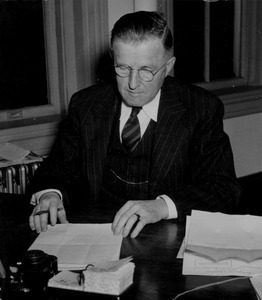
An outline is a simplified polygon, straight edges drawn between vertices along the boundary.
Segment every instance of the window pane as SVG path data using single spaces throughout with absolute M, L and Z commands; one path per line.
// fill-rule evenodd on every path
M 173 4 L 174 10 L 174 17 L 173 21 L 174 27 L 174 54 L 176 58 L 176 61 L 174 69 L 174 75 L 179 79 L 191 82 L 196 82 L 203 81 L 204 67 L 204 2 L 201 0 L 189 1 L 179 0 L 175 0 Z
M 236 76 L 233 72 L 233 58 L 234 24 L 234 1 L 219 1 L 211 3 L 210 8 L 210 80 L 226 79 L 231 78 Z
M 0 4 L 0 108 L 1 110 L 43 105 L 48 103 L 47 90 L 44 37 L 42 4 L 41 0 L 35 0 L 33 1 L 1 1 Z
M 174 54 L 177 59 L 174 70 L 174 73 L 177 78 L 189 82 L 198 83 L 207 80 L 208 82 L 216 80 L 223 80 L 231 78 L 235 78 L 234 69 L 234 0 L 220 1 L 212 1 L 208 2 L 203 0 L 174 0 L 173 6 L 174 42 Z

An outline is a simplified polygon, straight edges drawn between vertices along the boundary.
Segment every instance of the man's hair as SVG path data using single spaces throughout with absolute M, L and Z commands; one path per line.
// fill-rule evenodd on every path
M 153 37 L 161 39 L 164 48 L 167 52 L 171 52 L 173 48 L 173 41 L 172 34 L 162 14 L 158 12 L 144 11 L 137 11 L 139 12 L 130 13 L 123 16 L 116 22 L 112 30 L 111 35 L 111 49 L 112 49 L 114 41 L 119 39 L 128 42 L 135 42 L 133 43 L 141 42 Z

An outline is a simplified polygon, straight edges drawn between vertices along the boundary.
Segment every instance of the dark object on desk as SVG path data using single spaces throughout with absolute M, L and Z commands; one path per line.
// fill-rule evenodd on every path
M 21 292 L 27 291 L 26 292 L 34 290 L 38 291 L 45 290 L 47 286 L 48 280 L 56 274 L 58 273 L 57 257 L 53 256 L 54 255 L 49 255 L 44 252 L 40 250 L 30 250 L 26 252 L 22 262 L 17 264 L 18 268 L 18 272 L 16 273 L 17 279 Z
M 22 299 L 27 300 L 42 299 L 46 299 L 46 295 L 48 280 L 56 274 L 58 273 L 57 262 L 57 257 L 49 255 L 40 250 L 31 250 L 26 252 L 23 258 L 22 262 L 17 263 L 17 267 L 10 268 L 10 272 L 8 282 L 9 288 L 9 298 L 6 298 L 11 300 Z

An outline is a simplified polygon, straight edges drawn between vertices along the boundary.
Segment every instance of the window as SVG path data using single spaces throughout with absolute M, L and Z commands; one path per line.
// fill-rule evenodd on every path
M 191 82 L 211 82 L 217 80 L 229 79 L 238 77 L 237 71 L 235 65 L 238 56 L 236 57 L 234 49 L 239 49 L 239 38 L 234 40 L 235 19 L 239 23 L 239 8 L 234 5 L 234 1 L 220 1 L 212 3 L 200 0 L 191 2 L 185 1 L 174 1 L 173 6 L 173 29 L 175 40 L 174 53 L 177 58 L 177 62 L 175 66 L 175 75 L 179 78 Z M 235 26 L 239 29 L 239 24 Z
M 0 2 L 0 18 L 1 22 L 0 39 L 1 50 L 0 59 L 1 70 L 0 75 L 0 110 L 15 109 L 31 106 L 36 106 L 48 104 L 45 59 L 45 52 L 44 33 L 42 3 L 39 0 L 37 1 L 4 1 Z
M 98 76 L 97 72 L 101 59 L 108 51 L 109 44 L 108 33 L 108 12 L 107 1 L 101 0 L 41 0 L 28 0 L 10 1 L 0 0 L 0 4 L 7 2 L 15 7 L 11 11 L 12 15 L 16 11 L 31 14 L 25 21 L 21 15 L 21 29 L 25 27 L 27 22 L 30 30 L 32 25 L 31 21 L 37 14 L 38 32 L 37 40 L 42 43 L 44 34 L 44 53 L 40 50 L 33 49 L 39 60 L 37 64 L 41 61 L 37 68 L 41 69 L 42 86 L 36 88 L 36 94 L 32 96 L 30 101 L 25 97 L 22 106 L 16 97 L 12 98 L 16 104 L 10 104 L 11 98 L 10 94 L 17 91 L 9 91 L 9 96 L 3 105 L 0 98 L 2 109 L 0 107 L 0 144 L 8 141 L 16 143 L 41 155 L 48 154 L 57 133 L 58 124 L 67 111 L 69 101 L 73 93 L 96 82 Z M 18 45 L 16 50 L 19 56 L 28 45 Z M 23 71 L 20 66 L 14 73 Z M 14 31 L 12 27 L 8 33 L 13 35 Z M 0 26 L 0 40 L 2 32 L 3 26 Z M 3 46 L 0 42 L 0 56 Z M 10 72 L 9 76 L 13 75 L 16 81 L 16 75 Z M 14 18 L 17 23 L 20 18 Z M 46 78 L 44 81 L 44 73 L 46 73 Z M 26 51 L 32 51 L 29 47 Z M 42 96 L 39 96 L 42 88 Z M 30 34 L 35 34 L 33 30 Z M 22 40 L 25 44 L 24 37 Z M 0 18 L 0 22 L 4 19 Z
M 35 0 L 33 1 L 0 1 L 0 18 L 1 22 L 0 31 L 0 62 L 1 66 L 0 75 L 0 122 L 7 121 L 9 127 L 15 124 L 15 121 L 33 118 L 40 118 L 45 116 L 56 115 L 60 113 L 59 90 L 55 91 L 54 87 L 57 82 L 58 78 L 56 62 L 50 56 L 51 50 L 55 54 L 54 48 L 57 44 L 52 44 L 52 38 L 54 34 L 55 21 L 53 20 L 51 14 L 47 15 L 46 11 L 51 8 L 52 4 L 48 1 Z
M 219 95 L 224 103 L 226 112 L 226 117 L 230 117 L 259 112 L 262 111 L 262 106 L 261 102 L 262 96 L 262 58 L 261 54 L 262 48 L 262 39 L 261 34 L 262 24 L 260 16 L 262 12 L 262 2 L 257 0 L 168 0 L 158 0 L 159 9 L 166 15 L 174 36 L 174 54 L 177 59 L 174 68 L 174 76 L 185 81 L 199 85 Z

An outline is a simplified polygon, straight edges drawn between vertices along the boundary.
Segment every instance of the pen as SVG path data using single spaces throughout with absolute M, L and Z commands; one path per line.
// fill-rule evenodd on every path
M 37 212 L 33 215 L 35 216 L 38 215 L 38 216 L 44 214 L 48 214 L 49 212 L 49 210 L 44 210 Z M 63 209 L 63 207 L 60 207 L 56 210 L 58 211 L 62 211 Z

